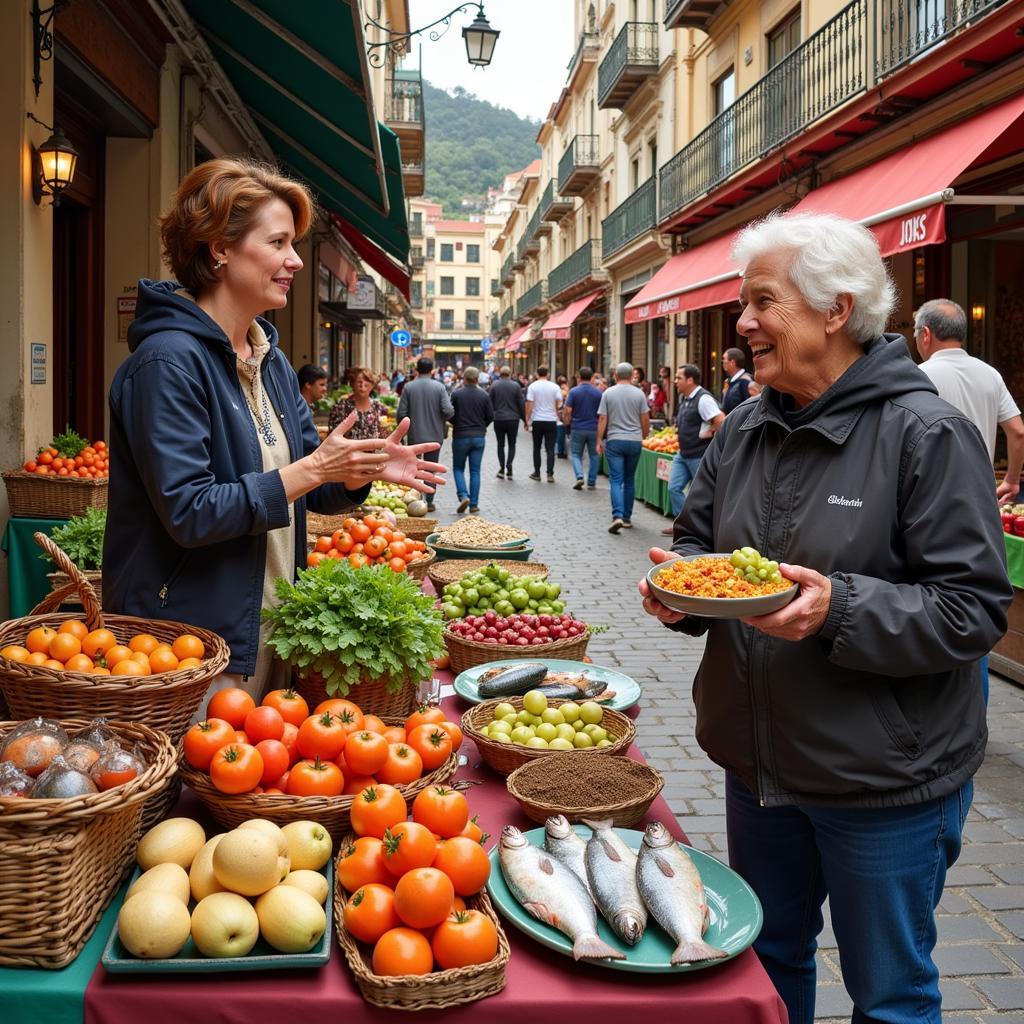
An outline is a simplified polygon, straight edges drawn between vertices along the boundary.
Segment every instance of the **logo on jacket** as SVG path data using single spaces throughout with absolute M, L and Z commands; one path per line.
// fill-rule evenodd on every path
M 827 502 L 830 505 L 837 505 L 845 507 L 860 508 L 863 506 L 863 501 L 858 498 L 851 499 L 839 495 L 833 494 L 828 497 Z

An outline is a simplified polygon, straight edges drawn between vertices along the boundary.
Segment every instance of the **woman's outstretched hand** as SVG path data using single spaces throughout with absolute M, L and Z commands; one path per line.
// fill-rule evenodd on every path
M 441 445 L 435 441 L 412 445 L 402 445 L 401 440 L 408 431 L 411 421 L 407 416 L 400 422 L 392 433 L 383 441 L 386 463 L 376 478 L 399 485 L 413 488 L 421 492 L 431 494 L 436 486 L 444 486 L 446 482 L 443 475 L 447 468 L 435 462 L 423 460 L 421 456 L 439 450 Z

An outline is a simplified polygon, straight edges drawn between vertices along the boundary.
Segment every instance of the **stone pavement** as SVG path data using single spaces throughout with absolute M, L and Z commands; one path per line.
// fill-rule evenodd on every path
M 497 462 L 494 435 L 489 435 L 484 459 L 480 506 L 484 518 L 518 524 L 529 530 L 535 546 L 534 560 L 547 564 L 563 587 L 569 610 L 591 623 L 607 623 L 611 629 L 593 639 L 588 652 L 595 662 L 617 667 L 638 680 L 644 688 L 638 742 L 647 757 L 666 777 L 664 796 L 695 846 L 726 860 L 723 772 L 705 756 L 695 741 L 691 684 L 703 651 L 703 640 L 671 634 L 643 613 L 635 588 L 648 563 L 647 549 L 666 543 L 659 531 L 669 520 L 639 504 L 634 513 L 634 528 L 613 536 L 606 532 L 611 519 L 607 479 L 599 477 L 596 491 L 574 491 L 570 462 L 557 459 L 554 484 L 532 481 L 532 438 L 520 433 L 513 481 L 496 479 Z M 1024 690 L 993 676 L 989 712 L 990 738 L 987 759 L 975 779 L 975 793 L 961 858 L 951 872 L 939 911 L 936 959 L 941 971 L 945 1020 L 1024 1024 L 1024 844 Z M 827 924 L 820 941 L 817 1021 L 849 1020 L 852 1005 L 842 984 L 835 941 Z M 456 501 L 453 482 L 438 495 L 437 510 L 442 523 L 454 520 Z M 445 444 L 442 461 L 450 466 L 450 443 Z

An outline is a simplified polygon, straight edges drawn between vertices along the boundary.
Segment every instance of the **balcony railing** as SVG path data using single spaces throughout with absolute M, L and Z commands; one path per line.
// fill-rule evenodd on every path
M 608 215 L 602 222 L 602 256 L 605 260 L 641 234 L 657 228 L 656 179 L 653 175 Z
M 556 180 L 551 178 L 542 196 L 538 207 L 542 221 L 557 222 L 573 212 L 575 206 L 573 198 L 568 196 L 562 196 L 556 189 Z
M 603 109 L 610 108 L 620 109 L 630 99 L 642 82 L 655 73 L 659 63 L 658 24 L 653 22 L 628 22 L 623 26 L 599 67 L 598 74 L 598 106 Z
M 792 137 L 866 87 L 867 0 L 856 0 L 789 54 L 659 170 L 659 220 L 666 219 L 746 165 Z
M 506 286 L 512 285 L 514 279 L 514 273 L 512 269 L 514 260 L 513 254 L 510 253 L 503 263 L 501 275 L 501 283 Z
M 510 323 L 511 323 L 514 318 L 514 311 L 512 306 L 510 306 L 502 311 L 500 321 L 502 328 Z
M 496 334 L 500 329 L 500 321 L 498 313 L 492 313 L 490 319 L 490 330 L 492 334 Z
M 540 306 L 548 300 L 548 284 L 547 280 L 541 280 L 526 291 L 516 302 L 516 317 L 520 318 L 535 311 Z
M 666 28 L 670 29 L 690 27 L 708 31 L 714 18 L 724 10 L 725 4 L 718 0 L 665 0 L 665 15 L 663 20 Z
M 409 233 L 410 237 L 423 237 L 423 227 L 422 220 L 418 219 L 411 219 L 409 223 Z
M 600 270 L 600 241 L 589 240 L 564 261 L 552 270 L 548 277 L 548 295 L 551 300 L 573 286 L 593 276 L 596 271 Z
M 599 174 L 599 135 L 576 135 L 559 161 L 558 190 L 564 195 L 579 195 Z
M 409 260 L 409 265 L 412 270 L 419 270 L 423 268 L 425 263 L 424 255 L 421 253 L 411 253 Z
M 437 330 L 446 331 L 477 332 L 481 331 L 481 325 L 479 320 L 474 321 L 468 320 L 458 321 L 452 320 L 440 320 Z
M 585 58 L 596 59 L 601 37 L 597 31 L 591 32 L 582 32 L 577 49 L 567 68 L 567 77 L 571 78 L 580 62 Z
M 421 77 L 418 72 L 414 76 L 393 78 L 388 81 L 385 96 L 385 121 L 401 124 L 418 125 L 422 128 L 423 122 L 423 93 Z
M 537 230 L 540 224 L 540 211 L 538 207 L 528 222 L 524 233 L 525 243 L 525 253 L 530 254 L 538 252 L 540 248 L 540 237 Z
M 512 266 L 513 270 L 520 270 L 524 269 L 525 265 L 526 247 L 528 238 L 525 232 L 520 237 L 516 245 L 516 252 Z
M 500 279 L 495 279 L 492 284 L 490 293 L 492 297 L 500 297 L 504 293 L 505 287 Z

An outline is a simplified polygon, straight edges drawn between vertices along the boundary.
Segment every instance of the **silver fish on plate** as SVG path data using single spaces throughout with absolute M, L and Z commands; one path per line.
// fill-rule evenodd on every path
M 530 915 L 560 931 L 573 941 L 573 959 L 625 959 L 625 954 L 604 942 L 597 933 L 597 914 L 589 893 L 573 872 L 545 851 L 530 844 L 524 835 L 514 826 L 506 826 L 502 832 L 499 848 L 499 861 L 504 878 L 514 897 Z
M 660 822 L 653 822 L 647 826 L 637 859 L 636 874 L 640 894 L 655 920 L 678 943 L 669 962 L 678 964 L 724 958 L 728 953 L 705 942 L 703 936 L 708 926 L 708 912 L 703 884 L 698 871 L 691 858 Z
M 594 834 L 587 843 L 585 861 L 590 888 L 599 909 L 616 934 L 630 945 L 636 945 L 643 936 L 648 918 L 648 912 L 637 886 L 636 873 L 637 856 L 613 830 L 612 819 L 592 820 L 584 819 L 584 823 L 592 828 Z
M 586 888 L 589 894 L 593 897 L 587 873 L 585 860 L 586 842 L 574 829 L 566 817 L 560 814 L 549 817 L 545 822 L 545 832 L 544 847 L 550 854 L 573 872 Z

